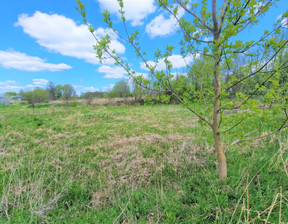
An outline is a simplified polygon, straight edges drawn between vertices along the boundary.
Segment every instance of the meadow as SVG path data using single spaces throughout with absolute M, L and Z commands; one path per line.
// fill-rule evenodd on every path
M 228 180 L 226 186 L 219 183 L 216 169 L 217 165 L 213 145 L 212 132 L 206 127 L 201 125 L 196 117 L 186 109 L 179 105 L 123 106 L 107 106 L 87 107 L 79 103 L 70 106 L 69 113 L 63 105 L 38 104 L 33 115 L 31 107 L 24 105 L 15 105 L 0 107 L 0 223 L 212 223 L 288 223 L 288 135 L 285 129 L 276 135 L 265 139 L 234 146 L 227 151 L 228 171 Z

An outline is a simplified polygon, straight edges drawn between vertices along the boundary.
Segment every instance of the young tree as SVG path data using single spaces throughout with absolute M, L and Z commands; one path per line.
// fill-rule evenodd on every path
M 54 83 L 50 81 L 49 81 L 47 85 L 47 89 L 49 100 L 56 100 L 56 87 Z
M 95 93 L 91 92 L 87 92 L 83 94 L 82 97 L 87 101 L 88 105 L 91 105 L 92 100 L 95 98 Z
M 47 91 L 43 89 L 38 88 L 30 91 L 22 92 L 24 101 L 25 100 L 27 100 L 28 104 L 30 104 L 32 106 L 33 114 L 34 114 L 35 105 L 38 103 L 41 103 L 48 99 Z
M 69 111 L 69 101 L 70 101 L 72 97 L 76 95 L 76 91 L 75 91 L 74 87 L 68 84 L 66 84 L 61 87 L 62 93 L 62 97 L 66 102 L 67 108 Z
M 111 104 L 111 99 L 110 92 L 104 92 L 103 97 L 104 99 L 108 99 L 108 103 Z
M 138 85 L 134 83 L 133 88 L 132 94 L 134 97 L 136 103 L 141 101 L 143 97 L 143 95 L 144 97 L 146 93 L 145 89 L 140 86 L 138 86 Z
M 3 94 L 7 97 L 17 97 L 17 93 L 15 92 L 7 92 Z
M 55 96 L 58 101 L 60 98 L 62 98 L 62 93 L 63 95 L 62 88 L 63 86 L 58 84 L 58 85 L 55 86 Z
M 277 55 L 287 49 L 287 39 L 278 38 L 282 30 L 283 23 L 279 21 L 271 30 L 263 30 L 263 34 L 258 36 L 258 40 L 244 41 L 242 34 L 247 28 L 252 29 L 277 1 L 273 0 L 226 0 L 222 1 L 210 0 L 209 11 L 207 0 L 203 0 L 199 3 L 186 0 L 176 0 L 172 3 L 167 0 L 157 0 L 158 6 L 169 12 L 176 20 L 183 35 L 180 45 L 183 58 L 194 56 L 196 58 L 200 56 L 206 62 L 212 63 L 212 72 L 207 72 L 205 77 L 201 77 L 201 83 L 206 84 L 205 91 L 199 86 L 192 91 L 179 96 L 171 85 L 173 65 L 169 59 L 173 53 L 174 47 L 169 45 L 163 51 L 157 50 L 155 54 L 156 60 L 151 64 L 145 56 L 146 54 L 141 48 L 138 39 L 138 31 L 129 34 L 126 24 L 124 1 L 119 0 L 119 9 L 124 27 L 123 32 L 115 29 L 108 10 L 103 13 L 104 19 L 108 27 L 133 47 L 138 57 L 142 59 L 149 71 L 150 78 L 145 80 L 143 76 L 136 76 L 136 73 L 125 60 L 118 55 L 115 50 L 110 47 L 111 38 L 107 35 L 101 38 L 95 37 L 93 26 L 87 23 L 85 8 L 81 0 L 76 0 L 78 5 L 77 9 L 81 14 L 97 44 L 93 46 L 99 59 L 104 60 L 110 57 L 114 58 L 116 64 L 122 67 L 134 80 L 140 87 L 149 88 L 150 82 L 155 90 L 166 92 L 173 96 L 189 110 L 198 117 L 202 123 L 209 126 L 213 134 L 214 143 L 218 164 L 219 180 L 224 181 L 227 177 L 227 165 L 225 153 L 226 147 L 244 141 L 267 137 L 284 128 L 288 120 L 287 114 L 280 112 L 287 108 L 287 102 L 278 96 L 281 89 L 279 85 L 279 72 L 287 65 L 287 61 L 280 61 Z M 254 87 L 254 90 L 249 93 L 238 92 L 233 102 L 228 98 L 230 89 L 240 84 L 245 85 L 258 73 L 265 80 Z M 274 107 L 267 110 L 261 110 L 262 102 L 253 97 L 264 88 L 268 81 L 272 84 L 264 97 L 265 101 L 274 101 Z M 244 55 L 246 59 L 244 64 L 238 68 L 242 75 L 236 76 L 225 84 L 225 74 L 229 74 L 237 65 L 237 61 Z M 207 106 L 205 110 L 196 110 L 193 106 L 190 94 L 202 96 L 201 102 Z M 230 115 L 222 111 L 235 109 L 244 111 L 231 119 Z M 234 142 L 223 142 L 223 135 L 235 133 Z M 244 134 L 238 125 L 250 127 L 252 123 L 257 131 L 248 131 Z M 268 134 L 261 133 L 263 124 L 275 128 Z M 156 66 L 161 62 L 166 64 L 166 69 L 160 70 Z M 287 21 L 288 12 L 282 15 L 281 21 Z M 185 11 L 186 15 L 180 18 L 180 10 Z M 279 116 L 273 120 L 275 114 Z M 260 135 L 256 135 L 260 130 Z
M 127 82 L 128 81 L 118 81 L 113 87 L 110 93 L 110 96 L 113 97 L 119 97 L 123 98 L 122 97 L 126 99 L 130 94 L 130 88 Z

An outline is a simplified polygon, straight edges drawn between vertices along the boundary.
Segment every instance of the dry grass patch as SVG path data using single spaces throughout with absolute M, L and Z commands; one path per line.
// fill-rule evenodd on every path
M 104 204 L 113 204 L 115 201 L 115 188 L 119 188 L 121 189 L 126 186 L 130 186 L 134 189 L 148 188 L 152 186 L 152 182 L 160 176 L 161 176 L 166 166 L 172 168 L 176 175 L 182 170 L 187 168 L 188 164 L 194 163 L 201 167 L 206 163 L 209 153 L 213 153 L 213 147 L 205 146 L 201 146 L 194 144 L 192 139 L 189 139 L 177 134 L 172 134 L 166 137 L 159 135 L 148 134 L 143 136 L 135 136 L 128 138 L 123 138 L 117 142 L 110 145 L 110 147 L 117 147 L 117 149 L 109 152 L 109 157 L 101 161 L 101 171 L 106 177 L 106 181 L 102 183 L 102 187 L 93 193 L 92 205 L 96 207 L 101 206 Z M 173 178 L 169 177 L 169 180 L 165 183 L 178 192 L 179 188 L 177 181 L 173 183 Z M 143 150 L 149 150 L 149 145 L 155 147 L 157 152 L 153 152 L 147 157 L 143 154 Z M 161 148 L 161 142 L 170 145 L 167 151 Z M 104 155 L 108 156 L 107 151 Z

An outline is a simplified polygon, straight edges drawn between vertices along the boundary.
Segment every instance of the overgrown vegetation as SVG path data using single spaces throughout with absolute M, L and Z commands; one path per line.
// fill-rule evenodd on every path
M 287 132 L 283 131 L 266 139 L 255 140 L 252 144 L 240 143 L 229 148 L 226 153 L 229 163 L 227 186 L 221 186 L 215 171 L 216 166 L 212 134 L 207 127 L 200 126 L 199 119 L 180 105 L 137 106 L 123 107 L 84 107 L 79 103 L 67 113 L 65 107 L 36 107 L 34 116 L 28 105 L 13 105 L 0 108 L 0 223 L 150 223 L 258 223 L 265 222 L 276 223 L 288 221 L 288 175 L 287 171 L 288 161 L 288 149 Z M 235 141 L 235 135 L 228 135 L 224 141 Z M 252 123 L 245 130 L 251 130 L 255 128 Z M 198 111 L 206 109 L 197 106 Z M 264 128 L 269 132 L 269 127 Z

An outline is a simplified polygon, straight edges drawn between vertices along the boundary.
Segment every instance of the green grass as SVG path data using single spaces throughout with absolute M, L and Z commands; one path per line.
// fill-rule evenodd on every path
M 267 220 L 271 223 L 288 222 L 288 175 L 287 171 L 288 161 L 288 151 L 287 132 L 283 131 L 277 135 L 265 140 L 235 146 L 227 151 L 228 169 L 228 185 L 219 185 L 212 136 L 208 127 L 201 126 L 193 114 L 180 106 L 176 105 L 113 107 L 81 107 L 80 103 L 71 107 L 68 113 L 64 107 L 51 107 L 45 104 L 36 108 L 33 116 L 31 107 L 24 105 L 0 107 L 0 223 L 114 223 L 177 223 L 257 223 Z M 227 135 L 223 141 L 233 141 L 233 136 Z

